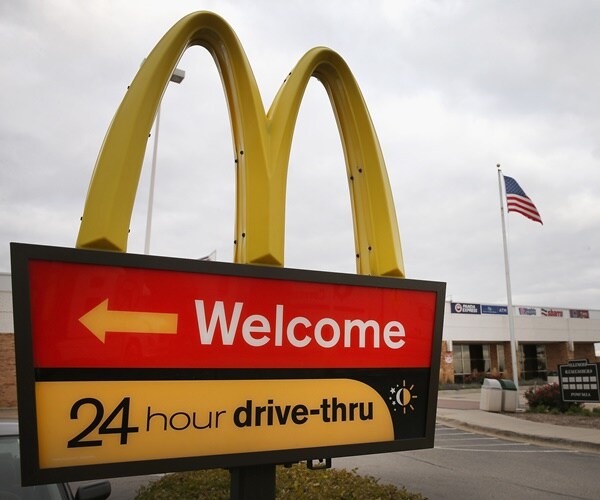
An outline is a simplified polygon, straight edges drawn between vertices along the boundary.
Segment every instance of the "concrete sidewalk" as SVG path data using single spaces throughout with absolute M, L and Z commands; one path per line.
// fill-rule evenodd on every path
M 439 392 L 438 399 L 437 421 L 449 425 L 514 439 L 565 447 L 600 453 L 600 430 L 556 425 L 534 422 L 514 417 L 509 413 L 498 413 L 479 410 L 480 390 L 448 390 Z M 524 390 L 520 390 L 520 408 L 527 408 L 523 396 Z

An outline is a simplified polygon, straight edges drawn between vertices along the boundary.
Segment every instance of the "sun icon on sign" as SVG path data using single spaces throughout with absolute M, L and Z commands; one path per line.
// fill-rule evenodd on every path
M 390 389 L 390 394 L 389 399 L 394 410 L 395 413 L 398 408 L 402 408 L 403 414 L 406 414 L 408 407 L 412 411 L 416 410 L 415 409 L 412 403 L 412 399 L 417 399 L 417 395 L 412 394 L 412 390 L 414 389 L 414 384 L 407 388 L 405 380 L 403 380 L 402 385 L 398 384 Z

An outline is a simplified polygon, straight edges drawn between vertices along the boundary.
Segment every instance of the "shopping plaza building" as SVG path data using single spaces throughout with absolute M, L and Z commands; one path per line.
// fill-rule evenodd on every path
M 590 362 L 600 362 L 600 310 L 568 309 L 518 305 L 514 307 L 515 336 L 517 343 L 518 372 L 520 380 L 536 380 L 545 381 L 556 374 L 560 365 L 572 360 L 586 359 Z M 506 306 L 471 303 L 445 302 L 445 309 L 440 370 L 440 383 L 467 383 L 479 380 L 486 376 L 512 378 L 511 346 L 508 310 Z M 13 311 L 10 274 L 0 272 L 0 407 L 16 407 L 16 378 L 15 373 Z
M 600 310 L 570 309 L 517 305 L 513 309 L 515 339 L 517 346 L 518 379 L 547 381 L 549 377 L 556 376 L 560 365 L 572 360 L 586 359 L 591 363 L 600 362 Z M 511 341 L 508 310 L 507 306 L 470 303 L 445 302 L 445 310 L 440 377 L 442 383 L 462 383 L 488 376 L 512 378 Z

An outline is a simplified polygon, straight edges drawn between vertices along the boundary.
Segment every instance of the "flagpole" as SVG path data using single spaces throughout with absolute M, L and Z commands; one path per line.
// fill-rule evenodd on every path
M 507 294 L 508 313 L 510 337 L 513 380 L 517 390 L 519 390 L 518 377 L 518 372 L 516 348 L 517 345 L 515 336 L 514 315 L 511 287 L 509 261 L 508 254 L 507 231 L 506 231 L 504 194 L 502 186 L 503 176 L 500 168 L 500 164 L 497 164 L 498 174 L 499 191 L 503 241 L 504 255 L 505 271 Z M 519 398 L 517 393 L 517 408 L 519 405 Z

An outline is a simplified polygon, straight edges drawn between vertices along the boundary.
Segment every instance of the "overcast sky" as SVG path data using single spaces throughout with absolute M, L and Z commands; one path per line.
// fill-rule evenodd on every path
M 265 1 L 1 0 L 0 15 L 0 272 L 10 272 L 9 241 L 74 247 L 91 174 L 108 125 L 139 65 L 165 32 L 185 14 L 208 9 L 224 17 L 242 40 L 267 109 L 285 76 L 308 49 L 322 45 L 335 49 L 348 63 L 360 85 L 379 137 L 392 186 L 408 278 L 447 281 L 447 295 L 454 301 L 505 304 L 506 296 L 499 195 L 496 164 L 517 180 L 542 213 L 543 226 L 514 213 L 508 215 L 513 303 L 524 305 L 600 309 L 600 2 L 571 0 L 491 1 Z M 234 161 L 226 103 L 216 67 L 205 48 L 192 47 L 178 64 L 187 74 L 182 85 L 171 84 L 163 98 L 151 254 L 195 258 L 217 251 L 217 260 L 232 261 L 234 220 Z M 293 143 L 288 182 L 285 266 L 355 273 L 351 211 L 342 150 L 331 106 L 321 84 L 313 79 L 306 92 Z M 143 254 L 152 142 L 150 138 L 132 221 L 128 252 Z

